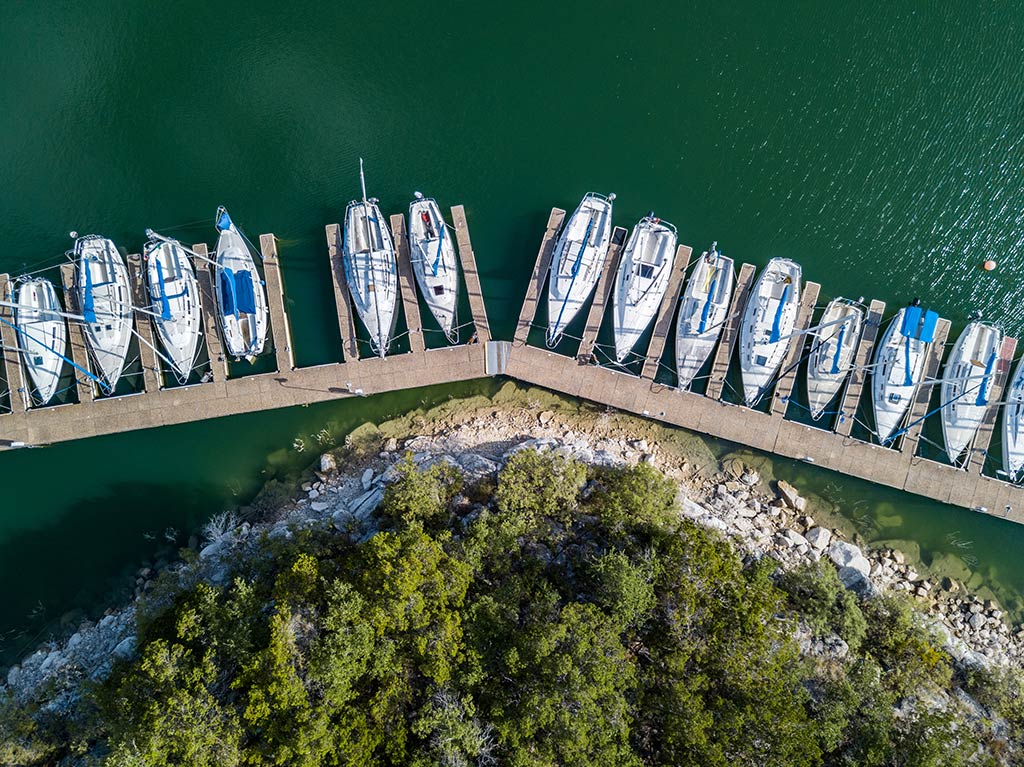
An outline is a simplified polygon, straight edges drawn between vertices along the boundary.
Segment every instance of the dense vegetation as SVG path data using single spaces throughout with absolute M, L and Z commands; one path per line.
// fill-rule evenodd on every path
M 976 672 L 960 676 L 901 603 L 881 598 L 864 602 L 842 588 L 830 565 L 777 575 L 768 562 L 742 562 L 727 542 L 677 515 L 675 487 L 648 466 L 602 470 L 525 450 L 515 455 L 494 482 L 464 488 L 458 474 L 442 466 L 418 473 L 408 461 L 386 494 L 375 535 L 322 530 L 265 542 L 263 555 L 238 562 L 230 586 L 199 585 L 154 599 L 142 612 L 138 655 L 84 695 L 73 714 L 59 717 L 7 704 L 0 755 L 7 763 L 48 763 L 73 753 L 105 765 L 717 765 L 933 765 L 996 764 L 996 753 L 1007 759 L 1024 716 L 1015 682 Z M 988 723 L 966 725 L 946 692 L 964 686 L 1007 717 L 1008 739 L 981 741 Z M 845 657 L 801 657 L 794 636 L 798 617 L 814 635 L 842 637 L 850 651 Z

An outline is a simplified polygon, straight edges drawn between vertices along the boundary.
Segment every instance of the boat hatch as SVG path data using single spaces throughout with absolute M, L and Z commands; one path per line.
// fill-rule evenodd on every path
M 901 394 L 897 392 L 891 392 L 888 397 L 888 401 L 893 404 L 898 404 L 902 398 Z
M 757 355 L 755 358 L 755 362 L 757 365 L 764 366 L 768 364 L 768 357 L 761 355 Z
M 42 365 L 43 363 L 43 357 L 40 355 L 36 355 L 32 357 L 33 361 L 33 365 Z
M 647 264 L 640 264 L 638 268 L 638 273 L 641 278 L 648 279 L 652 279 L 654 272 L 654 266 Z
M 435 285 L 433 288 L 435 295 L 440 296 L 445 294 L 444 286 L 440 285 Z

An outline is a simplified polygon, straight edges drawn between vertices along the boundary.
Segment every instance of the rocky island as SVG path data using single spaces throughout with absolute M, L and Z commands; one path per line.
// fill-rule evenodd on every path
M 858 546 L 849 529 L 751 453 L 719 457 L 685 433 L 509 384 L 493 397 L 462 400 L 350 433 L 342 446 L 321 455 L 296 484 L 271 482 L 251 505 L 210 519 L 196 545 L 161 571 L 139 570 L 135 599 L 41 648 L 8 671 L 0 696 L 0 761 L 5 764 L 487 764 L 928 765 L 1017 764 L 1024 756 L 1020 666 L 1024 641 L 997 605 L 950 576 L 935 575 L 901 549 Z

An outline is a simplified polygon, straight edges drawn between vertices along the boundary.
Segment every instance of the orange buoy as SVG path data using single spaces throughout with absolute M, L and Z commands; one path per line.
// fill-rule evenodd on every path
M 983 262 L 983 269 L 986 271 L 992 271 L 996 269 L 997 264 L 995 260 L 990 259 Z

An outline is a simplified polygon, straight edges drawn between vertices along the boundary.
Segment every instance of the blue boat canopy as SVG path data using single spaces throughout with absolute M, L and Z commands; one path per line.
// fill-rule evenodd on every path
M 909 306 L 904 311 L 903 321 L 900 330 L 901 334 L 909 338 L 914 338 L 930 344 L 934 339 L 935 331 L 939 316 L 936 312 L 929 310 L 923 310 L 918 306 Z
M 232 313 L 237 319 L 238 311 L 236 306 L 235 291 L 235 276 L 233 270 L 224 267 L 221 283 L 221 295 L 222 313 L 224 317 Z
M 255 290 L 250 271 L 241 271 L 234 274 L 235 288 L 235 295 L 238 311 L 243 313 L 252 314 L 256 314 L 255 297 Z
M 85 281 L 83 307 L 83 313 L 86 323 L 93 324 L 97 322 L 97 317 L 95 313 L 95 308 L 93 292 L 93 285 L 91 271 L 86 265 L 85 270 Z
M 220 231 L 228 231 L 232 225 L 232 222 L 226 210 L 221 210 L 216 223 L 216 228 Z

